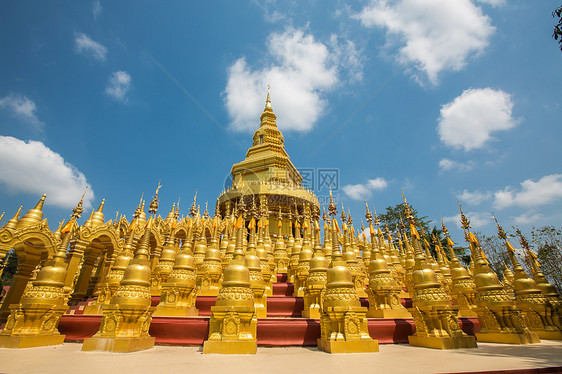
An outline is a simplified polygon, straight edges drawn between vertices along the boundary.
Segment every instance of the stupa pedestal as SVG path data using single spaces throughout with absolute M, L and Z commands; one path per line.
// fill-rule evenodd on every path
M 179 252 L 176 258 L 173 269 L 167 281 L 163 284 L 160 302 L 153 315 L 156 316 L 197 316 L 199 311 L 195 308 L 196 296 L 195 288 L 196 284 L 195 265 L 194 259 L 188 248 Z
M 209 325 L 209 338 L 203 343 L 203 354 L 213 353 L 220 354 L 255 354 L 257 350 L 257 321 L 254 304 L 254 295 L 250 285 L 250 273 L 247 267 L 241 264 L 234 263 L 226 268 L 224 272 L 224 279 L 215 305 L 211 309 L 212 313 Z M 237 239 L 237 247 L 241 247 L 242 239 L 241 228 L 242 222 L 239 216 Z
M 368 332 L 366 315 L 367 309 L 361 306 L 351 277 L 351 273 L 346 266 L 336 266 L 328 271 L 328 278 L 327 289 L 323 296 L 323 307 L 320 320 L 321 326 L 321 338 L 317 340 L 318 348 L 329 353 L 347 353 L 370 352 L 378 352 L 378 342 L 370 337 Z
M 153 348 L 155 339 L 148 334 L 153 312 L 155 308 L 151 306 L 151 295 L 150 288 L 151 270 L 149 260 L 149 246 L 153 217 L 151 217 L 147 223 L 134 258 L 127 267 L 120 285 L 111 300 L 110 304 L 104 306 L 100 329 L 93 337 L 85 339 L 81 351 L 96 351 L 129 352 Z M 155 197 L 151 205 L 151 214 L 155 213 L 158 206 L 157 200 L 158 188 Z

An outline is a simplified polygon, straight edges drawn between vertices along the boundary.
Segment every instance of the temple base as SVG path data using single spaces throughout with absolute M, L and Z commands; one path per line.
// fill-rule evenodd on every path
M 378 340 L 347 340 L 335 341 L 331 340 L 317 339 L 317 345 L 320 350 L 330 353 L 358 353 L 379 352 Z
M 372 318 L 403 319 L 409 319 L 413 316 L 404 308 L 402 309 L 386 309 L 372 310 L 368 310 L 366 315 L 368 318 Z
M 431 348 L 444 350 L 447 349 L 473 348 L 477 348 L 476 339 L 472 336 L 467 335 L 454 337 L 440 337 L 420 336 L 412 335 L 408 337 L 410 345 L 414 346 Z
M 197 308 L 191 307 L 164 306 L 158 306 L 155 311 L 152 315 L 155 316 L 166 316 L 181 317 L 185 317 L 198 316 L 199 312 Z
M 150 336 L 145 337 L 111 338 L 102 338 L 94 337 L 85 339 L 81 351 L 98 351 L 121 352 L 131 352 L 149 349 L 154 347 L 155 338 Z
M 45 346 L 59 345 L 64 342 L 65 336 L 57 333 L 52 335 L 8 335 L 0 336 L 0 348 L 25 348 Z
M 206 354 L 256 354 L 257 350 L 257 340 L 243 341 L 228 341 L 210 340 L 206 340 L 203 344 L 203 353 Z
M 458 318 L 478 318 L 478 316 L 476 312 L 464 309 L 459 309 L 458 316 Z
M 302 316 L 303 318 L 316 319 L 320 319 L 321 315 L 319 308 L 305 308 L 302 312 Z
M 102 315 L 103 313 L 102 314 L 103 305 L 101 304 L 94 304 L 92 305 L 88 305 L 84 307 L 83 315 Z
M 255 305 L 255 308 L 256 318 L 260 319 L 261 318 L 267 318 L 267 307 L 262 304 L 260 305 Z
M 217 287 L 203 287 L 199 290 L 198 295 L 199 296 L 218 296 L 220 290 L 220 286 L 215 286 Z
M 476 333 L 475 335 L 477 340 L 481 342 L 499 343 L 510 344 L 533 344 L 540 343 L 540 338 L 536 333 L 532 332 L 528 332 L 519 334 L 515 333 Z
M 562 332 L 560 331 L 556 331 L 550 330 L 552 331 L 534 331 L 539 337 L 540 339 L 551 340 L 562 340 Z

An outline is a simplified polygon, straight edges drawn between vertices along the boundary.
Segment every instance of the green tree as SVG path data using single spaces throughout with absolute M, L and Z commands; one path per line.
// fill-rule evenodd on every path
M 432 239 L 432 235 L 434 235 L 440 243 L 445 252 L 448 257 L 447 244 L 446 240 L 443 236 L 442 230 L 436 226 L 430 227 L 432 220 L 429 220 L 427 216 L 420 216 L 417 210 L 410 204 L 408 204 L 415 221 L 418 230 L 421 236 L 422 229 L 425 234 L 425 238 L 430 244 L 430 251 L 435 257 L 435 245 Z M 382 226 L 387 223 L 391 232 L 393 232 L 400 228 L 401 223 L 401 219 L 404 221 L 405 229 L 408 234 L 410 233 L 410 228 L 408 223 L 405 218 L 404 210 L 405 206 L 403 202 L 394 206 L 390 206 L 386 207 L 385 212 L 379 215 Z M 466 254 L 465 247 L 455 246 L 454 250 L 460 260 L 466 263 L 469 258 Z
M 0 265 L 3 269 L 2 275 L 0 278 L 0 300 L 3 296 L 3 286 L 10 286 L 17 269 L 18 263 L 17 256 L 12 249 L 10 252 L 9 251 L 1 262 L 0 260 Z
M 385 213 L 380 214 L 379 218 L 383 226 L 386 222 L 387 223 L 391 231 L 396 231 L 397 228 L 400 228 L 400 223 L 401 217 L 404 222 L 406 226 L 406 232 L 410 233 L 409 232 L 409 225 L 405 217 L 404 210 L 405 206 L 403 202 L 399 204 L 394 206 L 390 206 L 386 207 Z M 423 229 L 427 233 L 431 232 L 430 225 L 432 221 L 427 219 L 427 216 L 419 216 L 417 210 L 410 204 L 408 204 L 415 220 L 417 224 L 418 229 Z
M 505 242 L 496 235 L 488 236 L 483 234 L 479 232 L 474 232 L 474 234 L 477 238 L 479 242 L 482 246 L 483 251 L 487 258 L 489 264 L 492 269 L 502 280 L 503 277 L 504 263 L 510 267 L 511 261 L 507 252 Z
M 559 7 L 553 11 L 552 15 L 555 19 L 558 18 L 558 22 L 554 27 L 554 29 L 552 37 L 557 41 L 558 41 L 560 49 L 562 50 L 562 6 Z
M 558 229 L 553 226 L 547 226 L 540 228 L 533 228 L 531 232 L 531 241 L 535 247 L 542 272 L 550 283 L 557 288 L 559 294 L 562 294 L 562 228 Z

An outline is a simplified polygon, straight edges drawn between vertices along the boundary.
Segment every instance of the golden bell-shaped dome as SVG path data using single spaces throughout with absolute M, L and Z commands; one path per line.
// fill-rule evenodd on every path
M 389 272 L 388 265 L 386 262 L 383 258 L 372 258 L 370 262 L 369 263 L 369 273 L 372 274 L 387 273 Z
M 417 269 L 413 271 L 412 276 L 415 289 L 416 288 L 422 288 L 439 287 L 440 283 L 434 270 L 428 267 L 424 267 L 426 268 Z
M 187 251 L 180 251 L 177 256 L 175 261 L 174 268 L 179 269 L 191 270 L 195 270 L 195 261 L 192 255 Z
M 486 266 L 484 267 L 487 268 L 487 271 L 478 271 L 474 274 L 473 279 L 475 284 L 478 291 L 501 289 L 503 288 L 502 284 L 499 281 L 496 274 Z
M 532 293 L 540 293 L 540 289 L 537 287 L 536 282 L 532 279 L 528 277 L 524 277 L 520 278 L 516 278 L 513 283 L 513 286 L 515 291 L 517 295 L 520 295 Z
M 223 287 L 250 287 L 249 272 L 248 268 L 246 266 L 238 264 L 233 264 L 226 267 L 223 274 L 223 279 L 224 279 L 222 283 Z
M 95 228 L 100 226 L 104 224 L 104 217 L 103 210 L 105 202 L 105 199 L 103 199 L 100 204 L 100 205 L 96 211 L 92 213 L 92 214 L 89 220 L 92 228 Z
M 327 286 L 328 288 L 349 287 L 355 287 L 352 281 L 352 277 L 351 272 L 346 266 L 342 266 L 338 265 L 328 270 Z
M 250 270 L 261 270 L 260 261 L 260 259 L 255 255 L 251 254 L 247 254 L 245 257 L 245 261 L 246 267 Z
M 23 217 L 19 219 L 16 225 L 16 229 L 20 229 L 31 226 L 35 225 L 41 222 L 43 215 L 42 209 L 47 194 L 43 194 L 41 198 L 34 208 L 29 210 Z
M 221 256 L 220 250 L 212 248 L 208 248 L 205 253 L 205 260 L 215 260 L 220 261 L 221 259 L 220 254 Z
M 319 270 L 328 270 L 328 260 L 324 257 L 318 257 L 314 256 L 310 261 L 310 271 Z

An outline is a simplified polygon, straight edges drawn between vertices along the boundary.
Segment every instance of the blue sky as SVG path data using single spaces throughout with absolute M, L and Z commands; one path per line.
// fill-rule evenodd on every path
M 285 138 L 286 149 L 296 167 L 314 171 L 316 193 L 322 201 L 328 191 L 318 183 L 320 169 L 338 169 L 339 184 L 335 197 L 351 210 L 357 224 L 364 213 L 363 198 L 379 211 L 401 202 L 401 188 L 418 211 L 437 221 L 442 216 L 459 242 L 457 199 L 461 201 L 476 231 L 495 233 L 490 216 L 492 209 L 506 228 L 516 224 L 526 231 L 533 226 L 560 225 L 562 218 L 561 84 L 562 53 L 551 36 L 554 23 L 551 13 L 558 1 L 446 0 L 355 1 L 351 2 L 216 1 L 203 3 L 138 1 L 50 2 L 0 2 L 0 209 L 10 218 L 21 203 L 27 211 L 44 192 L 48 194 L 44 212 L 52 227 L 68 215 L 88 184 L 87 206 L 94 207 L 106 198 L 106 218 L 113 218 L 117 210 L 130 218 L 143 191 L 148 199 L 161 179 L 160 213 L 164 215 L 181 196 L 181 213 L 186 214 L 196 188 L 200 205 L 209 202 L 211 212 L 233 164 L 243 159 L 264 106 L 267 83 L 271 84 L 272 105 Z

